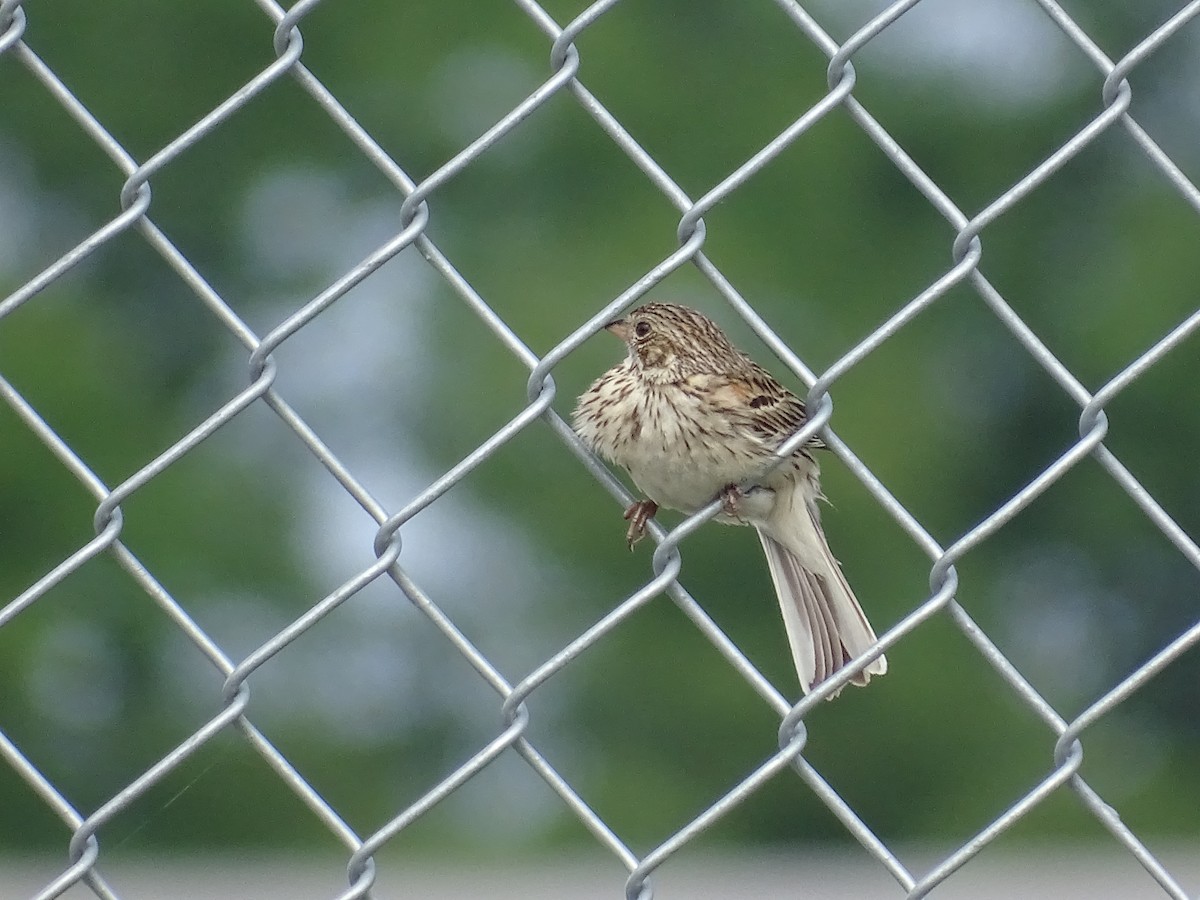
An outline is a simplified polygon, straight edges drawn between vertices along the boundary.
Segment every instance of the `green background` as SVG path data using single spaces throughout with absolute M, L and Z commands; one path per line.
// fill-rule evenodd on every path
M 277 350 L 278 388 L 389 511 L 395 511 L 523 408 L 526 370 L 410 247 Z M 677 212 L 564 90 L 429 199 L 428 235 L 534 353 L 544 353 L 676 248 Z M 835 111 L 707 216 L 706 254 L 811 369 L 821 372 L 950 268 L 954 232 L 842 109 Z M 360 836 L 374 831 L 485 745 L 504 727 L 496 695 L 390 581 L 358 594 L 253 676 L 248 714 Z M 0 371 L 110 488 L 129 477 L 248 384 L 247 353 L 135 230 L 129 230 L 0 322 Z M 259 403 L 126 500 L 122 541 L 236 662 L 373 561 L 374 526 L 269 409 Z M 635 852 L 651 849 L 723 795 L 775 751 L 778 719 L 670 602 L 661 596 L 534 693 L 528 738 Z M 401 195 L 287 76 L 152 178 L 151 218 L 260 337 L 400 229 Z M 987 516 L 1076 442 L 1079 410 L 966 285 L 955 288 L 834 387 L 836 432 L 943 547 Z M 1069 720 L 1198 619 L 1197 572 L 1094 461 L 1086 460 L 959 564 L 959 602 L 1041 694 Z M 649 545 L 626 553 L 619 507 L 539 421 L 403 529 L 402 567 L 513 684 L 651 578 Z M 221 710 L 222 677 L 111 557 L 97 557 L 0 630 L 0 728 L 85 816 Z M 1197 307 L 1200 219 L 1118 124 L 983 233 L 982 272 L 1088 389 L 1095 391 Z M 890 674 L 811 712 L 806 757 L 882 839 L 959 845 L 1051 772 L 1055 737 L 943 614 L 890 650 Z M 968 11 L 924 3 L 857 54 L 855 95 L 968 216 L 984 208 L 1102 111 L 1100 72 L 1038 11 L 1002 3 Z M 581 80 L 692 198 L 701 196 L 826 94 L 825 57 L 771 4 L 628 0 L 580 36 Z M 516 5 L 329 0 L 303 20 L 303 61 L 414 181 L 427 177 L 549 77 L 549 41 Z M 26 41 L 133 157 L 144 161 L 272 62 L 272 22 L 248 3 L 29 3 Z M 123 176 L 11 52 L 0 57 L 0 292 L 11 292 L 116 214 Z M 224 733 L 100 831 L 102 845 L 133 851 L 166 847 L 333 847 L 333 838 L 242 740 Z M 1085 733 L 1082 773 L 1139 835 L 1188 835 L 1200 829 L 1198 658 L 1193 650 Z M 6 406 L 0 409 L 0 604 L 9 601 L 91 538 L 95 501 Z M 1200 530 L 1196 340 L 1186 342 L 1110 404 L 1107 445 L 1188 534 Z M 590 844 L 590 835 L 529 769 L 506 756 L 393 841 L 398 849 L 527 850 Z M 823 460 L 829 540 L 880 633 L 927 600 L 930 560 L 837 459 Z M 708 525 L 683 545 L 683 585 L 785 696 L 798 696 L 775 603 L 754 533 Z M 1193 26 L 1133 70 L 1131 112 L 1186 173 L 1199 171 Z M 785 772 L 726 817 L 706 840 L 755 843 L 850 840 L 804 784 Z M 62 848 L 68 830 L 12 770 L 0 765 L 0 848 Z M 1153 2 L 1069 4 L 1067 8 L 1115 60 L 1177 8 Z M 798 392 L 804 386 L 768 353 L 695 269 L 685 265 L 649 295 L 702 307 Z M 1004 840 L 1097 838 L 1102 828 L 1065 789 L 1024 818 Z M 602 334 L 555 369 L 559 414 L 622 350 Z M 867 4 L 821 4 L 812 11 L 840 42 L 876 11 Z M 581 9 L 558 1 L 546 8 L 563 24 Z

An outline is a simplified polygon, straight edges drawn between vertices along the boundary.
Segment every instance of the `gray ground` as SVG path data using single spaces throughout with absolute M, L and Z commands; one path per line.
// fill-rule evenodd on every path
M 729 900 L 733 898 L 796 898 L 800 900 L 868 900 L 905 897 L 904 891 L 878 864 L 861 852 L 840 848 L 825 853 L 813 849 L 768 855 L 705 855 L 692 849 L 667 862 L 654 874 L 654 900 Z M 332 900 L 346 888 L 342 863 L 333 859 L 294 858 L 190 857 L 183 859 L 103 860 L 99 869 L 122 900 Z M 997 900 L 1048 898 L 1055 900 L 1152 900 L 1168 896 L 1125 851 L 1115 845 L 1076 850 L 988 850 L 928 895 L 936 900 Z M 490 861 L 447 864 L 408 861 L 394 854 L 382 859 L 374 900 L 474 900 L 624 900 L 625 873 L 614 860 L 605 858 L 563 859 L 541 866 Z M 0 858 L 0 899 L 17 900 L 34 897 L 65 868 L 60 860 L 21 860 Z M 1200 897 L 1200 844 L 1153 848 L 1190 897 Z M 922 873 L 937 861 L 933 854 L 917 850 L 900 854 L 904 864 Z M 63 895 L 68 900 L 89 900 L 96 895 L 85 886 L 76 886 Z

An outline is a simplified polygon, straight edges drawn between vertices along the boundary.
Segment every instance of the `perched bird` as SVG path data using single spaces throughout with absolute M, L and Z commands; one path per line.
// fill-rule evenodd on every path
M 600 456 L 624 468 L 648 499 L 634 503 L 624 515 L 630 522 L 627 538 L 631 550 L 660 505 L 692 514 L 719 496 L 724 501 L 717 522 L 754 525 L 764 548 L 802 689 L 807 693 L 873 644 L 877 638 L 828 546 L 819 521 L 819 467 L 810 450 L 825 446 L 816 438 L 760 479 L 775 458 L 774 451 L 806 422 L 805 404 L 733 344 L 711 319 L 693 309 L 675 304 L 649 303 L 604 326 L 628 344 L 628 356 L 597 379 L 579 399 L 573 419 L 577 434 Z M 858 686 L 887 671 L 886 659 L 881 655 L 852 680 Z M 737 486 L 752 478 L 759 483 L 743 492 Z

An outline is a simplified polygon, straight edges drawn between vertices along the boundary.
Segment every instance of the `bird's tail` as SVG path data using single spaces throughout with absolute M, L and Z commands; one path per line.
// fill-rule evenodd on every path
M 802 689 L 806 694 L 876 642 L 876 636 L 828 546 L 820 523 L 816 502 L 819 492 L 815 477 L 798 476 L 789 488 L 781 488 L 770 516 L 758 529 L 779 602 Z M 886 658 L 881 655 L 851 680 L 856 685 L 866 685 L 872 675 L 883 675 L 887 669 Z

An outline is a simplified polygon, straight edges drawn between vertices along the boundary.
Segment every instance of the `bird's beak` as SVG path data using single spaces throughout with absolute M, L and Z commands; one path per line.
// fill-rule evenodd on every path
M 625 319 L 618 319 L 604 325 L 604 328 L 615 335 L 623 341 L 628 341 L 629 335 L 629 331 L 628 324 Z

